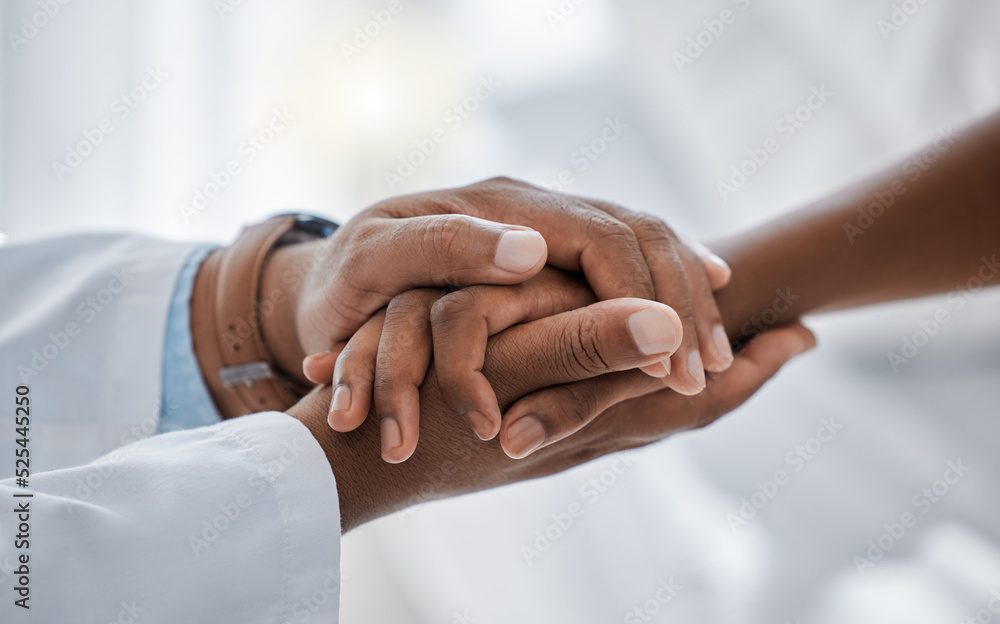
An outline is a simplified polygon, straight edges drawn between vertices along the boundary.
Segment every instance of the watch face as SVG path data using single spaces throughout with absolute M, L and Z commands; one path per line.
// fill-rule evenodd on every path
M 296 216 L 296 222 L 294 228 L 290 230 L 280 237 L 275 245 L 280 246 L 313 240 L 317 238 L 325 238 L 331 236 L 339 225 L 325 218 L 315 216 L 296 213 L 286 213 Z
M 325 238 L 331 236 L 339 225 L 322 217 L 310 215 L 298 215 L 298 220 L 296 224 L 296 230 L 304 231 L 318 237 Z

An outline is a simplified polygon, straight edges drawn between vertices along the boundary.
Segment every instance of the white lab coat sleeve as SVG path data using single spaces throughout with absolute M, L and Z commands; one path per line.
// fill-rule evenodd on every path
M 236 623 L 337 622 L 339 599 L 340 518 L 334 478 L 325 454 L 306 427 L 283 413 L 265 413 L 230 420 L 218 425 L 156 436 L 121 448 L 89 464 L 31 475 L 28 489 L 19 488 L 11 478 L 0 483 L 4 532 L 0 553 L 4 566 L 0 587 L 0 622 L 108 622 L 129 623 L 230 622 Z M 28 610 L 16 605 L 22 585 L 29 587 Z M 10 511 L 19 505 L 28 505 L 22 517 Z M 30 557 L 24 568 L 18 570 L 23 553 Z
M 196 246 L 128 234 L 91 233 L 0 246 L 0 406 L 12 400 L 14 388 L 22 384 L 31 388 L 32 424 L 32 469 L 39 472 L 84 464 L 132 441 L 155 434 L 159 423 L 164 339 L 169 305 L 180 268 Z M 0 434 L 0 478 L 11 476 L 13 472 L 11 436 Z
M 166 318 L 178 272 L 195 246 L 131 235 L 86 234 L 0 247 L 0 406 L 0 478 L 14 476 L 16 451 L 15 402 L 17 387 L 30 388 L 30 477 L 27 489 L 12 480 L 0 481 L 0 622 L 119 622 L 335 622 L 339 603 L 339 508 L 334 478 L 324 454 L 305 426 L 284 414 L 270 413 L 231 420 L 211 427 L 156 436 Z M 15 606 L 22 579 L 30 587 L 29 610 Z M 24 575 L 19 571 L 21 554 L 30 556 Z M 26 502 L 28 512 L 15 511 Z

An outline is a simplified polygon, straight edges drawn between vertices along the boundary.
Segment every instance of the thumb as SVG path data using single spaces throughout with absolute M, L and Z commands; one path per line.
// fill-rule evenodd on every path
M 369 265 L 373 278 L 379 281 L 388 280 L 388 291 L 395 295 L 414 288 L 437 286 L 466 286 L 476 284 L 515 284 L 525 281 L 539 272 L 547 261 L 547 245 L 541 234 L 529 228 L 490 221 L 465 215 L 447 214 L 387 220 L 383 222 L 385 230 L 376 240 L 369 257 L 381 260 Z
M 495 388 L 502 405 L 540 388 L 583 380 L 610 372 L 627 370 L 658 362 L 671 355 L 681 343 L 683 332 L 681 321 L 673 309 L 659 302 L 633 298 L 621 298 L 603 301 L 581 308 L 512 327 L 491 339 L 487 351 L 483 373 L 489 378 L 510 381 Z
M 334 346 L 331 350 L 312 354 L 305 357 L 302 364 L 302 370 L 305 377 L 311 382 L 318 385 L 329 384 L 332 380 L 337 359 L 346 345 L 346 342 L 340 342 Z
M 319 264 L 303 296 L 298 321 L 302 345 L 308 354 L 328 349 L 333 342 L 347 339 L 375 313 L 397 295 L 416 288 L 458 286 L 478 284 L 509 285 L 524 282 L 539 272 L 545 265 L 548 253 L 546 242 L 540 233 L 525 227 L 494 222 L 464 215 L 444 214 L 406 218 L 367 218 L 355 226 L 345 226 L 339 239 L 331 238 L 330 260 Z

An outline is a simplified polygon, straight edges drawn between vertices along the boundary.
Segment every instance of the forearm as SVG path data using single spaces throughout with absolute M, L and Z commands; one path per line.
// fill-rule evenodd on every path
M 808 313 L 933 294 L 965 287 L 972 277 L 986 284 L 1000 283 L 993 257 L 1000 253 L 1000 113 L 962 132 L 952 144 L 941 138 L 933 149 L 845 190 L 749 232 L 711 246 L 733 267 L 733 281 L 717 295 L 729 336 L 741 339 L 767 326 L 781 324 Z

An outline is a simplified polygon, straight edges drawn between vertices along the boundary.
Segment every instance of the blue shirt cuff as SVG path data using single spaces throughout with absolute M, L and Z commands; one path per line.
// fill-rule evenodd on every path
M 169 307 L 163 350 L 162 391 L 158 432 L 163 433 L 217 424 L 222 420 L 201 374 L 200 368 L 195 354 L 191 330 L 190 303 L 196 276 L 202 262 L 217 245 L 204 245 L 191 253 L 180 270 Z

